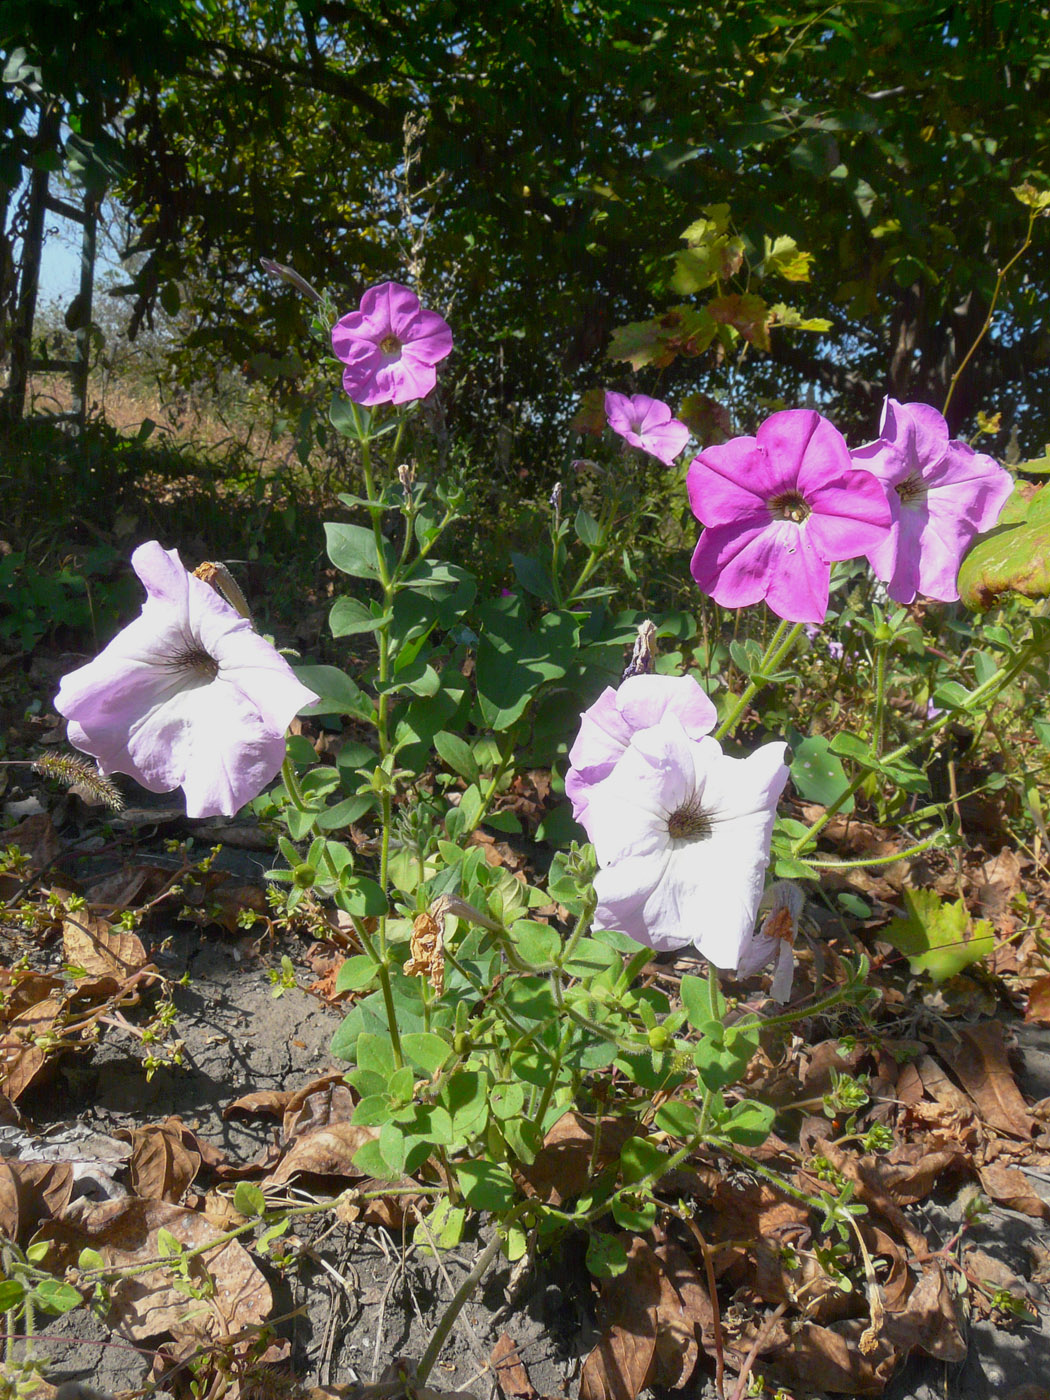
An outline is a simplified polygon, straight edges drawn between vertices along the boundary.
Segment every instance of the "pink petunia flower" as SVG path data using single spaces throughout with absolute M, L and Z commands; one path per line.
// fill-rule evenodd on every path
M 581 715 L 580 728 L 569 755 L 570 767 L 565 779 L 565 792 L 572 803 L 574 818 L 586 827 L 586 813 L 593 789 L 607 778 L 627 750 L 635 733 L 659 724 L 667 714 L 675 714 L 690 740 L 702 738 L 714 729 L 717 719 L 715 707 L 699 685 L 691 677 L 675 677 L 647 674 L 627 677 L 618 688 L 607 687 L 592 706 Z
M 751 939 L 767 867 L 777 801 L 788 777 L 784 743 L 767 743 L 743 760 L 726 757 L 713 737 L 691 738 L 676 715 L 668 711 L 656 725 L 637 731 L 607 778 L 593 789 L 583 819 L 600 867 L 593 886 L 598 902 L 594 927 L 617 929 L 655 950 L 672 950 L 692 943 L 716 967 L 735 969 Z
M 935 408 L 924 404 L 902 404 L 888 397 L 883 407 L 879 440 L 852 453 L 855 465 L 874 474 L 887 490 L 892 518 L 889 533 L 866 553 L 876 576 L 885 582 L 890 599 L 903 604 L 912 602 L 918 593 L 944 602 L 959 599 L 957 582 L 960 563 L 976 535 L 993 527 L 1014 486 L 1010 474 L 987 455 L 978 453 L 962 441 L 950 440 L 947 422 Z
M 401 404 L 424 398 L 436 385 L 436 365 L 450 353 L 453 341 L 449 326 L 437 313 L 423 309 L 416 295 L 406 287 L 388 281 L 364 292 L 359 309 L 341 318 L 331 330 L 334 353 L 346 366 L 343 377 L 343 389 L 353 401 L 366 407 L 387 402 Z
M 642 394 L 627 396 L 608 390 L 605 395 L 605 412 L 609 426 L 629 443 L 655 457 L 666 465 L 671 465 L 685 447 L 690 435 L 688 428 L 673 417 L 671 410 L 667 404 Z
M 787 621 L 819 623 L 826 617 L 831 563 L 861 556 L 881 542 L 892 519 L 884 490 L 869 474 L 853 466 L 845 440 L 830 422 L 811 409 L 779 411 L 760 424 L 756 437 L 741 437 L 703 450 L 689 466 L 687 481 L 691 509 L 705 527 L 690 563 L 697 585 L 726 607 L 743 607 L 764 599 L 772 610 Z
M 231 815 L 262 791 L 282 767 L 287 726 L 299 709 L 319 698 L 299 682 L 285 660 L 212 587 L 187 572 L 177 552 L 152 541 L 137 548 L 131 562 L 148 593 L 140 615 L 91 662 L 63 677 L 54 705 L 68 721 L 69 742 L 97 759 L 101 773 L 127 773 L 153 793 L 183 787 L 189 816 Z

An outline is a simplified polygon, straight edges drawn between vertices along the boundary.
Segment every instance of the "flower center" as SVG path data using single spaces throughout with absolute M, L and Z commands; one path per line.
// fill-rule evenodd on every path
M 691 842 L 704 840 L 710 837 L 713 829 L 711 819 L 704 811 L 698 797 L 694 796 L 668 816 L 667 828 L 670 839 Z
M 170 665 L 184 675 L 188 681 L 206 685 L 216 679 L 219 671 L 219 664 L 200 645 L 188 644 L 185 649 L 172 655 Z
M 770 511 L 774 518 L 802 524 L 812 512 L 810 507 L 802 494 L 796 491 L 788 491 L 770 499 L 769 504 Z
M 897 484 L 895 488 L 902 505 L 907 506 L 921 505 L 928 493 L 921 478 L 918 474 L 914 474 Z
M 379 343 L 379 348 L 382 353 L 388 355 L 396 355 L 400 353 L 402 346 L 400 340 L 394 334 L 390 333 L 383 337 Z

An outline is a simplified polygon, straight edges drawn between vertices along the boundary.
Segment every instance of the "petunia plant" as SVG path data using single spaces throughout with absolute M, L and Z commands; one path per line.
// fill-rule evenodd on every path
M 425 1248 L 453 1247 L 478 1209 L 496 1219 L 476 1277 L 499 1250 L 512 1260 L 571 1231 L 583 1232 L 593 1273 L 609 1277 L 627 1266 L 622 1231 L 646 1231 L 658 1217 L 661 1181 L 698 1156 L 740 1162 L 788 1188 L 767 1163 L 748 1155 L 772 1133 L 778 1107 L 753 1097 L 746 1076 L 754 1054 L 815 1016 L 865 1016 L 872 1000 L 864 958 L 837 959 L 831 983 L 796 977 L 796 951 L 812 934 L 806 910 L 830 861 L 816 846 L 828 823 L 862 794 L 909 809 L 910 855 L 954 840 L 950 800 L 934 800 L 923 769 L 931 740 L 962 717 L 975 723 L 1046 649 L 1046 622 L 975 665 L 969 686 L 933 668 L 914 724 L 893 713 L 888 682 L 895 654 L 922 641 L 914 598 L 955 599 L 960 560 L 977 535 L 993 527 L 1013 484 L 1005 469 L 954 440 L 931 407 L 887 402 L 878 442 L 851 450 L 834 424 L 811 408 L 781 409 L 748 434 L 695 449 L 677 509 L 693 531 L 691 601 L 718 609 L 701 642 L 693 620 L 614 611 L 603 570 L 641 566 L 626 544 L 642 513 L 631 504 L 631 465 L 652 456 L 673 490 L 691 431 L 661 399 L 606 391 L 603 429 L 625 444 L 609 467 L 581 458 L 544 507 L 547 530 L 530 551 L 508 551 L 506 589 L 487 597 L 473 569 L 443 556 L 454 529 L 492 550 L 503 543 L 464 519 L 467 503 L 430 455 L 420 404 L 434 394 L 455 354 L 450 326 L 407 288 L 387 281 L 341 318 L 314 293 L 343 380 L 330 409 L 354 474 L 325 533 L 328 560 L 346 582 L 328 617 L 334 642 L 355 653 L 353 668 L 287 663 L 227 598 L 157 543 L 141 545 L 132 562 L 149 595 L 141 615 L 100 656 L 64 679 L 56 702 L 76 746 L 155 791 L 182 787 L 190 816 L 230 813 L 251 800 L 257 817 L 282 826 L 273 895 L 291 915 L 335 904 L 356 942 L 336 981 L 353 1003 L 333 1042 L 355 1094 L 361 1174 L 389 1183 L 412 1175 L 433 1205 L 417 1232 Z M 802 668 L 834 606 L 850 616 L 849 648 L 833 659 L 871 672 L 863 723 L 806 727 Z M 588 1134 L 584 1179 L 565 1197 L 536 1186 L 550 1135 L 572 1114 Z M 743 256 L 718 209 L 694 233 L 679 279 L 701 279 Z M 533 836 L 556 850 L 546 872 L 530 860 L 518 877 L 487 859 L 481 828 L 532 849 Z M 850 1239 L 858 1209 L 845 1186 L 807 1199 L 825 1229 Z M 509 799 L 536 773 L 549 771 L 560 802 L 537 797 L 531 829 Z M 788 784 L 820 807 L 806 824 L 784 810 Z M 656 981 L 657 958 L 681 958 L 675 997 Z M 324 763 L 306 734 L 287 734 L 294 714 L 326 734 Z M 422 1385 L 448 1331 L 442 1324 L 417 1368 Z M 780 276 L 806 255 L 780 246 Z M 748 312 L 741 293 L 718 326 Z

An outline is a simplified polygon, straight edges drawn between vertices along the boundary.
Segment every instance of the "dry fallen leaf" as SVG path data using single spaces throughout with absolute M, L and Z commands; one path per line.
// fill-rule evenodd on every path
M 245 1249 L 236 1241 L 228 1241 L 186 1262 L 191 1280 L 208 1295 L 196 1300 L 177 1288 L 178 1275 L 169 1267 L 122 1274 L 106 1286 L 112 1324 L 124 1335 L 136 1341 L 165 1334 L 202 1341 L 214 1340 L 264 1322 L 273 1309 L 271 1289 Z M 60 1275 L 76 1266 L 81 1250 L 89 1247 L 99 1252 L 108 1267 L 136 1267 L 160 1258 L 159 1232 L 166 1229 L 186 1250 L 208 1244 L 221 1236 L 200 1213 L 163 1202 L 131 1198 L 97 1204 L 82 1200 L 73 1203 L 61 1216 L 44 1224 L 36 1238 L 49 1244 L 45 1267 Z
M 662 1289 L 660 1264 L 649 1245 L 639 1236 L 620 1236 L 627 1249 L 628 1265 L 622 1274 L 602 1282 L 600 1315 L 604 1334 L 584 1363 L 580 1384 L 580 1400 L 633 1400 L 647 1384 L 654 1366 L 658 1329 L 657 1316 Z
M 42 1221 L 60 1213 L 68 1204 L 74 1184 L 74 1171 L 69 1162 L 22 1161 L 14 1158 L 0 1157 L 0 1235 L 24 1246 Z
M 983 1189 L 997 1204 L 1043 1220 L 1050 1220 L 1050 1205 L 1034 1191 L 1021 1169 L 996 1161 L 978 1167 L 978 1174 Z
M 264 1187 L 285 1183 L 298 1174 L 359 1178 L 363 1175 L 353 1164 L 353 1158 L 363 1144 L 379 1137 L 379 1128 L 342 1122 L 334 1122 L 326 1126 L 295 1137 L 276 1166 L 260 1184 Z
M 141 970 L 147 964 L 147 956 L 141 940 L 133 933 L 111 926 L 108 920 L 82 912 L 64 918 L 62 933 L 65 956 L 68 963 L 85 971 L 89 976 L 114 978 L 122 982 Z
M 527 1190 L 556 1206 L 585 1190 L 593 1177 L 617 1161 L 624 1144 L 635 1132 L 635 1126 L 625 1119 L 607 1118 L 601 1120 L 597 1154 L 595 1151 L 595 1120 L 571 1110 L 557 1120 L 547 1133 L 542 1147 L 531 1164 L 519 1168 Z
M 489 1362 L 501 1391 L 506 1395 L 521 1397 L 521 1400 L 532 1400 L 538 1394 L 531 1383 L 517 1350 L 517 1345 L 507 1333 L 502 1332 L 489 1356 Z
M 960 1028 L 960 1043 L 940 1046 L 941 1056 L 976 1104 L 984 1121 L 996 1130 L 1017 1138 L 1030 1139 L 1032 1130 L 1032 1116 L 1018 1088 L 1008 1061 L 1002 1026 L 998 1022 L 988 1021 Z
M 163 1123 L 147 1125 L 118 1135 L 130 1140 L 132 1151 L 129 1164 L 130 1184 L 134 1195 L 143 1198 L 178 1203 L 201 1167 L 201 1156 L 195 1147 L 195 1141 L 178 1119 Z
M 43 1072 L 53 1052 L 48 1042 L 55 1032 L 55 1023 L 62 1009 L 62 1003 L 56 999 L 48 998 L 30 1007 L 9 1022 L 5 1032 L 0 1038 L 0 1088 L 11 1101 L 17 1100 Z

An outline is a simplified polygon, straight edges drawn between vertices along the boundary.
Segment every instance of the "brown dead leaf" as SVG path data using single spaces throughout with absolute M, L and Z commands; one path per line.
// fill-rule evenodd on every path
M 107 913 L 120 912 L 134 905 L 143 893 L 147 884 L 156 873 L 156 867 L 139 865 L 132 867 L 124 867 L 105 876 L 84 891 L 85 902 L 93 913 Z
M 633 1400 L 648 1383 L 655 1361 L 658 1329 L 657 1318 L 662 1289 L 660 1265 L 648 1244 L 639 1236 L 621 1237 L 627 1246 L 628 1264 L 624 1274 L 602 1281 L 600 1316 L 603 1326 L 603 1335 L 584 1363 L 580 1384 L 580 1400 Z
M 147 964 L 147 957 L 141 940 L 134 934 L 114 927 L 105 918 L 98 918 L 83 912 L 64 918 L 62 933 L 65 956 L 70 965 L 82 968 L 90 976 L 115 978 L 120 982 L 140 971 Z
M 1039 979 L 1029 987 L 1028 1002 L 1025 1014 L 1026 1021 L 1050 1026 L 1050 976 L 1046 976 Z
M 891 1227 L 892 1234 L 903 1241 L 912 1254 L 924 1255 L 929 1247 L 924 1235 L 913 1225 L 893 1198 L 882 1176 L 882 1164 L 872 1156 L 857 1157 L 828 1141 L 821 1141 L 819 1149 L 835 1169 L 855 1184 L 855 1199 L 866 1206 L 871 1214 L 881 1216 Z M 819 1190 L 819 1184 L 812 1188 Z
M 354 1095 L 341 1075 L 333 1073 L 296 1091 L 286 1106 L 282 1124 L 283 1137 L 287 1143 L 297 1136 L 336 1123 L 350 1123 L 356 1105 Z
M 207 1286 L 210 1280 L 209 1296 L 196 1301 L 174 1287 L 175 1277 L 169 1268 L 123 1274 L 107 1285 L 111 1324 L 135 1342 L 168 1333 L 176 1337 L 208 1342 L 263 1323 L 273 1310 L 271 1288 L 238 1241 L 227 1241 L 187 1262 L 192 1282 Z M 44 1223 L 36 1238 L 50 1244 L 45 1266 L 61 1276 L 67 1269 L 75 1269 L 81 1251 L 88 1246 L 100 1252 L 107 1267 L 128 1268 L 159 1258 L 158 1233 L 164 1228 L 187 1249 L 207 1245 L 221 1236 L 200 1214 L 165 1202 L 130 1198 L 97 1204 L 83 1200 L 75 1201 L 61 1217 Z
M 921 1276 L 910 1293 L 902 1310 L 896 1311 L 887 1310 L 881 1334 L 905 1355 L 917 1348 L 936 1360 L 952 1363 L 964 1361 L 968 1350 L 965 1338 L 965 1319 L 959 1298 L 939 1261 L 925 1263 Z
M 0 896 L 7 898 L 29 875 L 36 875 L 56 860 L 61 848 L 58 837 L 50 817 L 47 813 L 39 813 L 28 817 L 13 827 L 4 832 L 4 845 L 15 845 L 29 861 L 28 869 L 24 873 L 4 876 L 0 886 Z
M 585 1190 L 592 1178 L 618 1160 L 624 1144 L 635 1132 L 634 1125 L 624 1119 L 601 1118 L 597 1153 L 595 1153 L 595 1119 L 570 1110 L 553 1124 L 533 1162 L 519 1169 L 527 1190 L 556 1206 Z
M 22 1245 L 26 1244 L 40 1223 L 59 1213 L 68 1205 L 74 1183 L 73 1164 L 66 1162 L 23 1161 L 0 1156 L 0 1234 Z
M 142 1198 L 178 1203 L 201 1167 L 201 1158 L 193 1138 L 178 1119 L 164 1123 L 147 1125 L 118 1135 L 130 1141 L 132 1150 L 129 1164 L 130 1184 L 134 1195 Z
M 810 1389 L 854 1396 L 877 1394 L 883 1391 L 895 1366 L 898 1353 L 885 1338 L 878 1337 L 873 1351 L 866 1353 L 860 1349 L 860 1339 L 867 1325 L 867 1319 L 852 1319 L 832 1328 L 806 1322 L 792 1338 L 789 1352 L 780 1352 L 776 1359 L 778 1372 L 783 1372 L 790 1381 L 799 1382 Z
M 698 1338 L 706 1330 L 713 1335 L 713 1312 L 704 1283 L 688 1254 L 672 1240 L 663 1237 L 656 1246 L 653 1252 L 660 1265 L 662 1288 L 657 1317 L 657 1339 L 651 1384 L 674 1391 L 685 1385 L 693 1374 L 699 1355 Z
M 321 1077 L 298 1089 L 292 1090 L 270 1090 L 253 1092 L 243 1096 L 227 1105 L 222 1112 L 223 1119 L 248 1119 L 256 1117 L 270 1117 L 283 1119 L 290 1113 L 294 1114 L 311 1095 L 335 1084 L 346 1084 L 343 1074 L 337 1071 Z
M 994 1021 L 988 1021 L 960 1028 L 960 1044 L 939 1047 L 940 1054 L 976 1104 L 984 1121 L 997 1130 L 1015 1138 L 1030 1139 L 1032 1131 L 1032 1117 L 1009 1066 L 1002 1025 Z
M 286 1182 L 298 1174 L 359 1178 L 363 1175 L 353 1164 L 353 1158 L 363 1144 L 379 1137 L 379 1128 L 352 1124 L 342 1120 L 300 1135 L 294 1138 L 276 1166 L 261 1183 L 264 1188 Z
M 62 1002 L 52 998 L 48 998 L 30 1007 L 10 1021 L 4 1034 L 0 1036 L 0 1088 L 10 1100 L 15 1101 L 39 1078 L 47 1065 L 52 1052 L 49 1042 L 54 1033 L 56 1020 L 62 1009 Z
M 979 1167 L 978 1174 L 982 1187 L 991 1199 L 1008 1209 L 1012 1209 L 1039 1219 L 1050 1220 L 1050 1205 L 1035 1193 L 1021 1170 L 996 1161 Z
M 943 1175 L 968 1170 L 972 1164 L 972 1156 L 960 1144 L 933 1149 L 925 1139 L 899 1144 L 880 1164 L 880 1178 L 895 1201 L 900 1205 L 914 1204 L 927 1198 Z
M 497 1383 L 504 1394 L 520 1397 L 524 1400 L 533 1400 L 537 1393 L 530 1380 L 517 1350 L 517 1345 L 507 1333 L 502 1332 L 489 1356 L 489 1363 L 493 1370 Z

